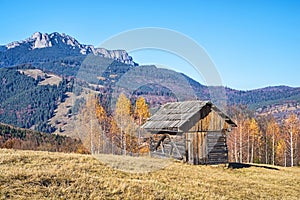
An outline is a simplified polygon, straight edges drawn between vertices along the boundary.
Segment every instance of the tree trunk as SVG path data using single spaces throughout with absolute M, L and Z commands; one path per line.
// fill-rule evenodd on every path
M 105 124 L 102 129 L 102 153 L 106 152 L 105 151 L 105 147 L 106 143 L 105 138 L 105 130 L 106 132 L 105 128 L 106 130 L 105 126 Z M 107 147 L 107 153 L 109 151 Z
M 238 162 L 237 149 L 237 137 L 236 132 L 235 130 L 234 141 L 234 150 L 235 162 Z
M 275 165 L 275 135 L 273 131 L 272 140 L 272 165 Z
M 294 164 L 295 162 L 297 166 L 299 162 L 299 158 L 298 145 L 298 138 L 296 134 L 295 139 L 295 144 L 294 153 L 295 157 Z
M 120 127 L 121 131 L 120 129 L 121 133 L 121 150 L 122 148 L 121 152 L 124 152 L 121 154 L 126 155 L 126 140 L 124 132 L 123 134 L 123 130 L 122 126 Z
M 98 139 L 98 154 L 100 154 L 101 144 L 101 134 L 99 132 Z
M 129 137 L 130 151 L 130 156 L 133 156 L 132 147 L 132 133 L 130 129 L 129 131 Z
M 248 137 L 247 142 L 247 163 L 251 162 L 250 161 L 250 134 L 248 130 L 247 137 Z
M 268 145 L 267 138 L 267 134 L 265 134 L 265 164 L 268 164 Z
M 254 153 L 254 136 L 252 136 L 252 140 L 251 149 L 251 161 L 249 162 L 253 163 Z
M 284 166 L 287 167 L 287 162 L 286 149 L 284 151 Z
M 111 154 L 114 155 L 113 146 L 114 142 L 113 141 L 113 135 L 111 133 Z
M 290 152 L 291 166 L 292 168 L 294 165 L 294 161 L 293 163 L 294 159 L 294 155 L 293 152 L 294 154 L 293 143 L 293 133 L 294 132 L 290 131 Z
M 124 140 L 124 155 L 128 154 L 127 153 L 127 149 L 126 151 L 127 146 L 126 139 L 126 133 L 123 134 Z
M 241 128 L 239 128 L 240 134 L 240 139 L 239 137 L 240 141 L 240 163 L 244 162 L 243 161 L 243 153 L 242 149 L 243 151 L 242 146 L 243 146 L 242 133 Z
M 137 143 L 138 147 L 137 146 L 138 149 L 138 158 L 140 154 L 140 129 L 142 121 L 141 116 L 139 116 L 139 122 L 138 135 L 138 142 L 137 140 L 138 145 Z
M 91 150 L 91 154 L 94 154 L 94 148 L 93 137 L 92 122 L 94 120 L 90 120 L 90 142 L 91 148 L 90 146 Z

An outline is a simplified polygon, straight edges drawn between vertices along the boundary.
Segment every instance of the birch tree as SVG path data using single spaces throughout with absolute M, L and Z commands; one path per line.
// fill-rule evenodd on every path
M 286 119 L 285 124 L 288 135 L 288 142 L 287 140 L 289 150 L 290 158 L 290 164 L 292 168 L 294 165 L 294 155 L 296 140 L 299 133 L 299 121 L 298 117 L 294 114 L 292 114 Z
M 86 104 L 82 107 L 81 108 L 78 115 L 78 119 L 76 127 L 76 130 L 79 137 L 82 141 L 86 148 L 89 149 L 92 154 L 96 153 L 97 144 L 98 142 L 97 138 L 99 137 L 100 132 L 100 128 L 98 120 L 96 115 L 96 111 L 95 107 L 96 103 L 96 98 L 94 94 L 90 94 L 86 100 Z
M 276 147 L 278 142 L 277 139 L 278 141 L 279 131 L 279 126 L 277 122 L 276 122 L 274 118 L 272 118 L 269 122 L 267 126 L 267 130 L 265 131 L 267 131 L 266 135 L 267 137 L 270 136 L 271 138 L 271 150 L 272 148 L 271 152 L 272 156 L 271 154 L 271 164 L 274 165 L 275 165 L 275 157 Z
M 287 155 L 286 151 L 287 153 L 286 143 L 284 139 L 282 137 L 280 140 L 279 138 L 278 145 L 276 147 L 276 159 L 275 159 L 277 164 L 280 165 L 285 166 L 286 168 L 287 164 Z
M 150 115 L 148 106 L 144 98 L 142 97 L 143 96 L 139 97 L 136 101 L 134 112 L 134 115 L 135 117 L 138 121 L 138 125 L 141 125 L 145 123 L 147 119 Z
M 140 126 L 145 123 L 147 119 L 150 115 L 149 109 L 147 104 L 146 103 L 145 99 L 141 96 L 136 101 L 134 112 L 134 116 L 135 118 L 138 122 L 139 127 L 138 130 L 138 142 L 137 140 L 138 148 L 138 154 L 140 153 L 139 149 L 140 145 Z
M 256 140 L 259 133 L 259 128 L 257 123 L 255 119 L 253 118 L 252 118 L 249 125 L 250 133 L 252 139 L 251 144 L 251 158 L 250 162 L 253 163 L 254 159 L 254 149 Z
M 98 97 L 96 100 L 95 98 L 95 114 L 97 118 L 100 125 L 100 129 L 102 133 L 103 134 L 98 134 L 98 153 L 100 153 L 102 151 L 103 154 L 105 152 L 105 148 L 107 144 L 106 138 L 106 134 L 105 136 L 107 129 L 108 117 L 106 112 L 102 105 L 100 104 L 99 99 Z M 102 150 L 101 148 L 102 146 Z
M 127 155 L 127 150 L 126 144 L 127 146 L 126 135 L 126 129 L 129 124 L 131 120 L 131 115 L 130 117 L 131 109 L 131 105 L 130 100 L 124 95 L 126 94 L 121 93 L 117 101 L 115 111 L 115 119 L 117 124 L 120 129 L 121 135 L 121 145 L 123 150 L 123 154 Z
M 110 125 L 110 130 L 111 146 L 111 153 L 114 154 L 121 154 L 120 149 L 122 150 L 122 141 L 120 128 L 119 128 L 115 119 L 113 118 L 115 117 L 110 117 L 110 121 L 109 119 Z
M 244 160 L 244 156 L 245 152 L 244 149 L 247 142 L 248 141 L 245 141 L 246 134 L 245 133 L 245 125 L 247 117 L 246 110 L 248 110 L 244 107 L 240 106 L 231 106 L 229 110 L 233 119 L 237 124 L 237 128 L 233 129 L 233 130 L 229 135 L 228 141 L 229 143 L 230 152 L 232 152 L 233 156 L 232 155 L 230 156 L 235 158 L 233 158 L 235 162 L 240 162 L 241 164 Z

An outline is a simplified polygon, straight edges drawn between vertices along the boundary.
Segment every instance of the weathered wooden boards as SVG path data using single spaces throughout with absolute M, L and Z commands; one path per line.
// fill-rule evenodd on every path
M 228 163 L 228 153 L 226 141 L 226 132 L 237 125 L 225 114 L 219 110 L 216 106 L 209 102 L 197 101 L 190 101 L 188 102 L 178 102 L 167 104 L 161 108 L 158 112 L 149 119 L 144 126 L 145 129 L 153 133 L 153 135 L 150 147 L 152 156 L 163 157 L 172 157 L 178 159 L 182 159 L 192 164 L 213 164 Z

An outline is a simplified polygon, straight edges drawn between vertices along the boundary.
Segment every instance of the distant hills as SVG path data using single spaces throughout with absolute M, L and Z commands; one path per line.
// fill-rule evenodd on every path
M 273 114 L 279 121 L 291 112 L 300 115 L 300 88 L 295 88 L 283 86 L 270 87 L 246 91 L 242 91 L 229 88 L 211 87 L 203 85 L 183 74 L 170 70 L 159 68 L 155 66 L 138 66 L 125 50 L 108 50 L 90 45 L 81 44 L 75 39 L 65 34 L 55 33 L 50 34 L 37 32 L 27 39 L 0 46 L 0 121 L 20 127 L 33 129 L 45 132 L 63 132 L 68 123 L 68 119 L 72 119 L 84 101 L 84 93 L 93 92 L 98 94 L 102 105 L 110 112 L 119 93 L 123 92 L 134 101 L 137 96 L 143 95 L 154 111 L 161 104 L 172 101 L 198 99 L 205 100 L 211 100 L 211 91 L 218 89 L 225 91 L 223 98 L 230 105 L 242 104 L 262 115 Z M 70 97 L 74 98 L 73 104 L 68 104 Z M 59 122 L 56 116 L 61 116 L 63 122 Z

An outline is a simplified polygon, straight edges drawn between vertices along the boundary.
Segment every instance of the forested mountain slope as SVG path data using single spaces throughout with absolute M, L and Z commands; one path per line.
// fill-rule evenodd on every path
M 89 153 L 82 144 L 80 140 L 64 136 L 42 133 L 31 130 L 18 128 L 8 125 L 0 123 L 0 148 L 8 148 L 28 150 L 40 150 L 58 152 L 64 152 Z
M 45 132 L 53 132 L 58 128 L 49 122 L 59 111 L 57 106 L 73 95 L 66 95 L 71 93 L 78 97 L 85 91 L 95 91 L 99 96 L 101 103 L 108 112 L 112 112 L 113 106 L 119 94 L 123 92 L 134 102 L 137 96 L 143 95 L 152 108 L 168 102 L 196 99 L 205 100 L 211 100 L 210 91 L 216 88 L 203 85 L 183 74 L 170 70 L 159 68 L 153 65 L 147 66 L 138 66 L 124 50 L 107 50 L 87 45 L 80 44 L 77 40 L 68 35 L 56 33 L 46 34 L 36 33 L 26 40 L 13 42 L 0 48 L 0 95 L 0 121 L 20 127 L 33 129 Z M 284 86 L 278 86 L 246 91 L 241 91 L 229 88 L 222 88 L 227 96 L 223 97 L 228 105 L 244 104 L 259 114 L 273 114 L 279 119 L 292 112 L 300 116 L 300 88 L 295 88 Z M 33 77 L 23 72 L 25 70 L 40 69 L 43 73 L 58 76 L 59 84 L 41 84 L 50 77 L 44 76 Z M 77 105 L 68 109 L 70 114 L 75 114 L 78 109 L 79 104 L 83 102 L 79 98 L 73 102 Z

